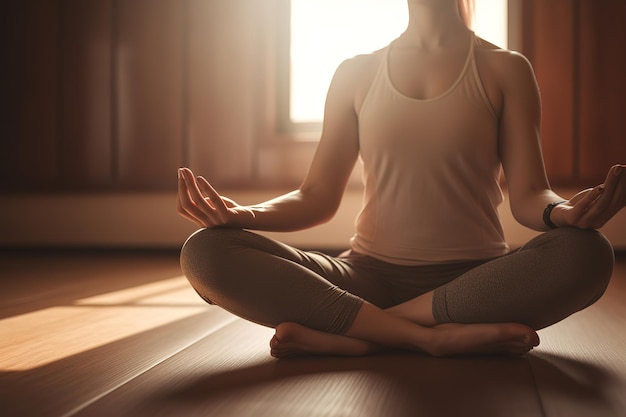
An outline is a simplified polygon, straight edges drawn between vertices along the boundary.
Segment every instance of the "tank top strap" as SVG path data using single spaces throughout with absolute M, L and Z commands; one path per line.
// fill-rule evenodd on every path
M 389 66 L 388 64 L 391 46 L 390 44 L 381 51 L 381 59 L 373 79 L 366 94 L 360 109 L 359 114 L 372 102 L 377 100 L 379 95 L 389 89 L 388 85 L 388 70 Z
M 485 89 L 479 70 L 476 56 L 476 52 L 481 40 L 476 34 L 472 32 L 472 41 L 470 47 L 470 54 L 468 64 L 467 73 L 465 78 L 471 81 L 475 86 L 479 98 L 486 106 L 488 111 L 493 119 L 497 121 L 497 116 L 492 104 Z

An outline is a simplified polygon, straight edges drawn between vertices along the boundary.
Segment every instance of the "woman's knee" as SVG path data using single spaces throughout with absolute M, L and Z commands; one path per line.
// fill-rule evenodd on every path
M 181 269 L 193 287 L 203 299 L 210 303 L 216 302 L 217 295 L 225 284 L 232 286 L 233 277 L 228 272 L 228 267 L 237 261 L 237 248 L 243 246 L 247 232 L 236 229 L 201 229 L 190 236 L 183 245 L 180 256 Z
M 228 229 L 201 229 L 192 234 L 183 245 L 181 252 L 181 262 L 184 272 L 189 271 L 191 275 L 203 275 L 209 265 L 214 266 L 230 256 L 228 252 L 233 246 L 233 242 L 238 241 L 237 236 L 243 231 Z
M 563 261 L 567 264 L 570 285 L 577 287 L 581 293 L 587 294 L 590 298 L 588 306 L 599 299 L 606 289 L 612 275 L 614 263 L 614 254 L 613 247 L 603 234 L 595 230 L 589 230 L 569 228 L 558 229 L 559 236 L 558 243 L 562 250 Z
M 611 275 L 614 263 L 614 253 L 612 245 L 604 235 L 597 230 L 569 228 L 559 229 L 561 234 L 559 243 L 563 248 L 566 255 L 572 263 L 584 269 L 589 269 L 603 275 Z

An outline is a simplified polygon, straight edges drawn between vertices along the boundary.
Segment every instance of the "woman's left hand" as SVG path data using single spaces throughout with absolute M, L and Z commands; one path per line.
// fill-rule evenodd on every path
M 553 223 L 559 227 L 576 227 L 586 229 L 596 229 L 600 228 L 618 212 L 626 206 L 626 165 L 615 165 L 610 169 L 608 174 L 604 183 L 596 187 L 584 190 L 578 193 L 568 201 L 555 207 L 551 214 L 551 219 Z

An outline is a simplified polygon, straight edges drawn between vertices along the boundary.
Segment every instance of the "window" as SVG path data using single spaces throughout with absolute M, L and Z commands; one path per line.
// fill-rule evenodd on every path
M 283 99 L 289 102 L 284 106 L 282 126 L 289 125 L 289 130 L 319 130 L 327 90 L 336 67 L 346 58 L 362 53 L 366 53 L 382 48 L 404 31 L 408 21 L 406 0 L 291 0 L 290 29 L 290 48 L 288 85 L 282 87 L 289 92 L 282 95 Z M 500 46 L 507 47 L 507 0 L 476 0 L 475 30 L 478 35 Z

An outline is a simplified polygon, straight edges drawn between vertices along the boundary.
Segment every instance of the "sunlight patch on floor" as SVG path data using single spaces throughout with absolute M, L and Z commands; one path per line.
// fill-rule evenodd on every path
M 43 366 L 86 351 L 204 312 L 209 308 L 192 289 L 183 276 L 78 300 L 72 305 L 52 307 L 5 319 L 0 321 L 0 371 L 23 371 Z

